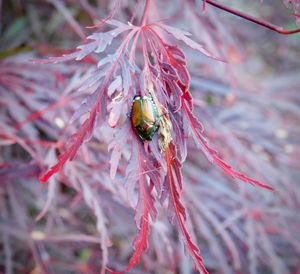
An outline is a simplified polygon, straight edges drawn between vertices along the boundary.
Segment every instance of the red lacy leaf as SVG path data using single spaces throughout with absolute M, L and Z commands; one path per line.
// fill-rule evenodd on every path
M 174 207 L 176 218 L 181 231 L 184 238 L 185 242 L 196 265 L 198 270 L 203 272 L 205 274 L 209 274 L 204 265 L 202 257 L 201 257 L 199 248 L 194 244 L 185 225 L 186 215 L 185 209 L 183 205 L 180 200 L 180 195 L 179 191 L 181 190 L 182 185 L 181 180 L 181 176 L 180 165 L 176 157 L 175 147 L 172 143 L 168 148 L 166 152 L 166 159 L 168 168 L 167 175 L 169 187 L 170 197 L 170 202 L 172 202 L 172 206 Z M 174 177 L 174 172 L 176 175 L 176 180 Z
M 131 270 L 135 266 L 139 263 L 142 254 L 148 247 L 148 238 L 150 230 L 149 220 L 149 216 L 155 217 L 156 213 L 153 198 L 151 194 L 152 186 L 149 187 L 146 179 L 145 172 L 149 166 L 147 162 L 152 160 L 147 158 L 152 156 L 145 154 L 142 147 L 140 143 L 133 144 L 131 159 L 130 161 L 137 161 L 135 168 L 136 175 L 138 175 L 139 199 L 136 209 L 136 214 L 135 218 L 138 222 L 139 232 L 135 239 L 133 243 L 134 251 L 125 270 L 118 272 L 108 269 L 109 272 L 116 274 L 125 273 Z
M 32 60 L 35 62 L 44 64 L 49 63 L 58 63 L 73 60 L 81 60 L 89 55 L 94 52 L 99 53 L 103 52 L 112 42 L 114 38 L 115 38 L 122 33 L 129 30 L 133 29 L 133 26 L 127 25 L 115 20 L 110 20 L 105 23 L 117 26 L 118 27 L 114 29 L 106 32 L 101 32 L 93 33 L 92 35 L 88 36 L 84 44 L 78 46 L 75 51 L 67 54 L 63 54 L 62 56 L 54 57 L 49 57 L 49 59 L 44 60 L 36 59 Z
M 44 173 L 40 179 L 41 184 L 42 183 L 46 183 L 49 179 L 52 176 L 60 170 L 68 160 L 72 160 L 75 156 L 79 148 L 85 140 L 89 138 L 92 134 L 92 133 L 97 116 L 98 112 L 99 112 L 100 104 L 103 92 L 102 92 L 97 99 L 96 103 L 91 111 L 89 116 L 82 125 L 78 132 L 74 135 L 72 136 L 73 141 L 70 147 L 64 152 L 59 156 L 57 164 L 56 164 L 49 169 L 45 174 Z
M 134 246 L 135 250 L 130 259 L 128 265 L 125 270 L 124 270 L 120 272 L 111 270 L 112 269 L 107 268 L 108 271 L 113 274 L 120 274 L 125 273 L 131 270 L 134 266 L 138 264 L 141 256 L 142 252 L 147 249 L 148 245 L 149 225 L 149 215 L 148 211 L 145 206 L 145 210 L 143 213 L 143 218 L 141 218 L 141 227 L 138 235 L 135 239 L 134 242 Z
M 120 272 L 112 272 L 115 273 L 124 273 L 129 271 L 135 266 L 139 263 L 141 255 L 142 255 L 143 251 L 147 249 L 148 245 L 148 238 L 150 230 L 149 219 L 149 209 L 147 205 L 147 199 L 145 199 L 144 202 L 144 208 L 141 220 L 140 221 L 140 229 L 139 233 L 135 239 L 133 244 L 135 249 L 133 254 L 132 254 L 130 259 L 128 265 L 124 271 Z M 141 190 L 144 191 L 146 190 Z
M 122 72 L 122 81 L 124 89 L 125 83 L 127 83 L 126 89 L 129 90 L 132 83 L 131 78 L 131 72 L 134 68 L 129 66 L 129 61 L 126 62 L 124 56 L 124 50 L 130 40 L 135 35 L 136 31 L 135 28 L 125 39 L 115 54 L 107 56 L 98 63 L 98 67 L 102 67 L 102 71 L 96 70 L 81 88 L 88 88 L 92 85 L 97 87 L 101 84 L 101 88 L 93 93 L 87 98 L 83 102 L 71 120 L 75 120 L 85 113 L 89 111 L 89 118 L 85 120 L 85 121 L 79 130 L 73 137 L 71 146 L 63 153 L 59 156 L 59 160 L 57 164 L 50 168 L 39 180 L 43 183 L 47 182 L 50 177 L 59 171 L 68 160 L 72 160 L 76 154 L 77 151 L 84 141 L 87 141 L 92 135 L 94 126 L 97 120 L 103 119 L 107 112 L 107 89 L 111 82 L 111 78 L 120 62 L 122 71 L 124 71 L 123 65 L 124 61 L 128 67 L 125 71 L 124 76 Z M 78 47 L 83 51 L 74 59 L 79 60 L 93 51 L 97 52 L 97 53 L 102 51 L 111 43 L 112 39 L 125 30 L 133 28 L 133 27 L 113 21 L 114 25 L 115 23 L 121 26 L 113 31 L 115 32 L 96 33 L 88 37 L 88 38 L 96 41 Z M 99 80 L 105 75 L 105 77 L 102 82 Z M 109 70 L 104 69 L 103 67 L 109 67 Z M 100 83 L 95 83 L 97 79 Z M 108 41 L 104 41 L 107 37 Z M 64 61 L 63 59 L 59 61 Z
M 258 186 L 268 189 L 272 190 L 272 187 L 259 181 L 253 179 L 247 176 L 246 175 L 235 170 L 228 164 L 217 156 L 217 152 L 210 147 L 205 139 L 202 134 L 203 128 L 201 124 L 198 119 L 194 116 L 192 112 L 189 108 L 185 100 L 184 99 L 182 104 L 185 114 L 185 116 L 188 121 L 192 135 L 195 141 L 208 159 L 212 162 L 216 163 L 220 167 L 228 174 L 235 178 L 241 179 L 241 180 L 252 184 Z
M 192 35 L 190 33 L 171 26 L 166 25 L 161 23 L 155 23 L 155 25 L 159 27 L 165 31 L 170 34 L 175 38 L 182 41 L 183 42 L 188 46 L 193 49 L 194 49 L 211 58 L 224 62 L 225 61 L 221 58 L 216 56 L 208 50 L 206 49 L 201 45 L 190 38 L 188 36 Z
M 113 180 L 114 179 L 118 168 L 120 159 L 123 152 L 123 148 L 124 148 L 130 136 L 128 133 L 130 129 L 130 122 L 126 122 L 121 129 L 116 128 L 115 131 L 113 138 L 112 138 L 110 144 L 109 142 L 108 150 L 111 151 L 110 168 L 110 176 Z

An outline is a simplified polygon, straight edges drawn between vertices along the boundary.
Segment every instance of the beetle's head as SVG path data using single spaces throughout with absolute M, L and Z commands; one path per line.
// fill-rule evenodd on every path
M 133 101 L 136 101 L 142 99 L 142 96 L 140 95 L 135 95 L 133 99 Z

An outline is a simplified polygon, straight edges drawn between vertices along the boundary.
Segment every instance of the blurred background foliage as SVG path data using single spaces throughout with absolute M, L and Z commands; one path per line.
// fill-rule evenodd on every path
M 106 237 L 109 254 L 109 267 L 125 267 L 131 252 L 132 241 L 136 231 L 133 219 L 134 213 L 126 194 L 121 167 L 119 176 L 113 183 L 109 176 L 109 155 L 107 147 L 113 129 L 97 130 L 92 140 L 84 146 L 76 159 L 65 166 L 63 174 L 52 179 L 48 186 L 41 186 L 38 181 L 41 171 L 54 162 L 62 143 L 70 133 L 76 131 L 76 125 L 67 125 L 70 118 L 86 94 L 77 92 L 93 65 L 89 61 L 54 65 L 41 65 L 30 62 L 32 58 L 58 55 L 78 45 L 86 35 L 95 31 L 84 27 L 96 24 L 100 18 L 105 18 L 114 7 L 113 1 L 107 0 L 0 0 L 0 234 L 0 273 L 100 273 L 104 249 L 100 247 L 100 237 Z M 300 34 L 283 36 L 207 5 L 205 13 L 202 13 L 202 1 L 177 0 L 173 1 L 153 1 L 148 20 L 166 19 L 169 25 L 173 25 L 190 31 L 195 39 L 212 51 L 228 59 L 229 64 L 219 63 L 185 48 L 191 80 L 191 91 L 194 97 L 195 112 L 206 128 L 208 139 L 233 166 L 273 186 L 276 191 L 270 192 L 234 181 L 209 164 L 190 141 L 187 161 L 183 167 L 185 188 L 184 199 L 189 211 L 189 221 L 193 236 L 200 247 L 206 265 L 211 273 L 279 273 L 300 273 L 300 188 L 299 184 L 300 170 Z M 153 226 L 148 252 L 144 254 L 141 264 L 130 273 L 193 273 L 191 261 L 186 257 L 172 225 L 168 223 L 163 208 Z M 237 1 L 225 0 L 224 4 L 288 29 L 296 27 L 292 8 L 287 9 L 282 1 Z M 123 0 L 115 18 L 124 22 L 128 22 L 136 5 L 135 1 Z

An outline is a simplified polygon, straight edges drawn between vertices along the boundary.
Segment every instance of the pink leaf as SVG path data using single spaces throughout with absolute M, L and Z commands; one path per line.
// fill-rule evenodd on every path
M 186 215 L 185 209 L 183 205 L 180 200 L 180 195 L 179 191 L 182 186 L 181 180 L 181 175 L 180 166 L 175 154 L 175 147 L 172 143 L 166 151 L 166 159 L 168 167 L 167 175 L 168 183 L 170 194 L 170 201 L 175 211 L 176 219 L 178 223 L 180 229 L 190 253 L 196 265 L 198 270 L 203 272 L 204 274 L 208 274 L 208 272 L 203 264 L 203 260 L 200 254 L 200 250 L 198 248 L 193 242 L 185 225 Z M 176 180 L 174 177 L 174 172 L 176 176 Z
M 135 218 L 138 224 L 139 232 L 134 241 L 133 244 L 135 250 L 134 251 L 125 270 L 118 272 L 108 269 L 110 273 L 118 274 L 123 273 L 130 271 L 133 267 L 139 263 L 142 253 L 147 249 L 148 245 L 148 238 L 150 230 L 149 219 L 150 214 L 155 217 L 156 211 L 154 207 L 154 203 L 153 198 L 151 194 L 151 190 L 146 180 L 146 175 L 144 175 L 145 170 L 148 166 L 148 163 L 146 166 L 146 159 L 149 160 L 144 154 L 143 148 L 140 143 L 135 143 L 137 144 L 133 144 L 133 149 L 131 157 L 138 159 L 138 165 L 135 171 L 139 176 L 138 182 L 139 192 L 139 199 L 138 204 L 136 210 L 136 214 Z
M 220 167 L 228 174 L 235 178 L 241 179 L 243 181 L 268 189 L 272 190 L 272 187 L 261 182 L 253 179 L 247 176 L 246 175 L 235 170 L 228 164 L 224 161 L 218 157 L 216 151 L 210 147 L 205 139 L 202 134 L 202 126 L 198 120 L 193 114 L 187 105 L 186 101 L 183 99 L 183 107 L 187 121 L 190 126 L 191 133 L 197 145 L 198 144 L 205 155 L 210 161 L 216 163 Z
M 112 30 L 105 32 L 100 32 L 91 34 L 93 35 L 88 36 L 85 43 L 77 47 L 76 51 L 57 57 L 49 57 L 49 59 L 44 60 L 34 59 L 33 61 L 37 63 L 43 63 L 41 64 L 52 63 L 56 63 L 68 61 L 73 60 L 81 60 L 90 54 L 94 52 L 99 53 L 103 52 L 112 42 L 114 38 L 115 38 L 119 35 L 124 32 L 132 29 L 133 27 L 129 25 L 121 24 L 120 26 Z
M 113 80 L 115 81 L 112 81 L 108 88 L 108 96 L 111 96 L 116 90 L 122 86 L 122 79 L 120 75 L 119 75 Z
M 123 127 L 119 129 L 115 129 L 116 131 L 114 134 L 113 138 L 108 147 L 109 152 L 111 149 L 112 151 L 110 162 L 110 177 L 114 180 L 119 163 L 119 161 L 123 152 L 123 148 L 124 148 L 130 136 L 128 133 L 130 129 L 130 123 L 128 122 L 126 123 L 125 123 Z
M 167 33 L 171 34 L 175 38 L 182 41 L 183 42 L 188 46 L 193 49 L 194 49 L 211 58 L 213 58 L 220 61 L 225 62 L 222 58 L 216 56 L 212 53 L 206 49 L 201 45 L 190 38 L 188 36 L 192 35 L 191 34 L 187 32 L 181 30 L 177 28 L 160 23 L 156 23 L 154 24 L 167 32 Z
M 102 91 L 97 99 L 97 100 L 90 113 L 89 116 L 82 125 L 76 134 L 73 135 L 73 140 L 71 146 L 64 152 L 59 156 L 58 161 L 55 165 L 50 168 L 45 174 L 43 174 L 39 181 L 42 183 L 46 183 L 49 179 L 52 176 L 60 170 L 68 160 L 72 160 L 75 156 L 79 148 L 86 139 L 90 136 L 91 136 L 100 106 L 104 88 Z

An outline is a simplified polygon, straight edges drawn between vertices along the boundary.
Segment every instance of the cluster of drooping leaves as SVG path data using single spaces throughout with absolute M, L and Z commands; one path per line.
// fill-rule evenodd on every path
M 203 127 L 193 113 L 193 104 L 191 95 L 189 91 L 190 79 L 184 54 L 177 44 L 181 41 L 191 48 L 217 60 L 212 54 L 190 38 L 188 33 L 160 22 L 154 22 L 149 24 L 143 23 L 139 26 L 110 19 L 105 22 L 114 28 L 105 32 L 97 32 L 87 37 L 87 42 L 79 46 L 74 52 L 58 57 L 52 57 L 48 60 L 36 62 L 43 63 L 55 63 L 73 60 L 79 61 L 93 53 L 102 54 L 117 36 L 126 34 L 125 38 L 113 53 L 103 56 L 90 76 L 79 89 L 89 93 L 73 116 L 71 123 L 84 116 L 83 122 L 76 132 L 72 135 L 66 149 L 59 156 L 58 162 L 47 171 L 41 178 L 41 182 L 47 182 L 53 174 L 59 172 L 68 160 L 73 160 L 82 144 L 90 140 L 93 135 L 94 128 L 104 126 L 107 122 L 114 130 L 114 137 L 108 147 L 112 150 L 111 167 L 111 175 L 113 180 L 120 160 L 129 150 L 128 166 L 126 170 L 129 192 L 137 190 L 140 194 L 136 206 L 136 222 L 140 231 L 134 243 L 135 250 L 125 271 L 129 271 L 137 264 L 142 253 L 146 249 L 150 229 L 149 225 L 150 219 L 155 221 L 156 211 L 153 200 L 158 199 L 162 205 L 167 202 L 170 219 L 175 219 L 184 241 L 199 271 L 204 273 L 208 273 L 204 266 L 199 250 L 192 241 L 186 226 L 187 213 L 181 199 L 183 188 L 181 166 L 187 155 L 186 143 L 188 136 L 192 136 L 197 146 L 211 162 L 215 163 L 231 176 L 253 184 L 270 189 L 270 187 L 243 174 L 234 170 L 231 166 L 224 162 L 208 144 L 203 134 Z M 159 140 L 165 125 L 161 123 L 159 132 L 150 143 L 144 141 L 144 146 L 133 130 L 126 116 L 130 111 L 132 101 L 135 95 L 148 96 L 154 97 L 158 108 L 162 109 L 160 113 L 170 125 L 168 141 L 161 146 Z M 135 59 L 138 53 L 142 54 L 143 62 L 137 63 Z M 141 46 L 141 52 L 137 51 Z
M 11 112 L 3 114 L 3 131 L 13 130 L 14 138 L 4 136 L 3 143 L 19 144 L 39 150 L 31 157 L 38 156 L 38 163 L 51 165 L 55 160 L 55 149 L 61 149 L 60 163 L 48 175 L 61 169 L 59 180 L 77 190 L 74 199 L 69 199 L 68 193 L 56 197 L 58 186 L 54 177 L 50 179 L 48 199 L 38 219 L 43 217 L 44 213 L 60 201 L 57 213 L 51 211 L 47 220 L 47 233 L 31 232 L 32 223 L 27 226 L 17 212 L 23 207 L 40 208 L 43 200 L 36 191 L 33 201 L 26 200 L 25 206 L 14 198 L 14 193 L 22 194 L 23 186 L 14 191 L 8 186 L 9 199 L 14 207 L 14 217 L 24 230 L 10 229 L 6 226 L 0 227 L 4 234 L 5 251 L 10 246 L 7 235 L 23 239 L 28 237 L 37 264 L 37 268 L 47 273 L 49 265 L 55 265 L 56 261 L 46 259 L 54 255 L 47 251 L 46 242 L 79 241 L 101 243 L 102 251 L 102 273 L 108 261 L 107 246 L 109 246 L 107 224 L 110 219 L 112 232 L 119 226 L 127 236 L 130 213 L 124 213 L 128 201 L 136 211 L 136 222 L 140 231 L 134 242 L 135 250 L 126 269 L 130 270 L 140 259 L 140 255 L 147 247 L 151 227 L 155 252 L 144 255 L 150 261 L 158 257 L 162 263 L 165 258 L 159 251 L 166 250 L 171 257 L 170 247 L 175 245 L 168 224 L 162 222 L 159 215 L 167 205 L 170 222 L 175 221 L 182 233 L 182 237 L 199 270 L 205 272 L 198 248 L 191 240 L 200 236 L 212 246 L 212 253 L 222 263 L 205 262 L 209 267 L 232 273 L 230 263 L 232 259 L 234 270 L 239 271 L 245 267 L 239 251 L 249 248 L 250 272 L 255 273 L 257 267 L 267 264 L 280 273 L 285 273 L 286 269 L 282 259 L 278 256 L 282 251 L 272 250 L 271 239 L 275 232 L 291 243 L 290 238 L 297 225 L 289 219 L 293 211 L 287 212 L 280 207 L 274 208 L 272 198 L 268 207 L 261 197 L 262 193 L 230 183 L 202 163 L 200 172 L 197 152 L 191 144 L 187 147 L 187 139 L 190 134 L 198 146 L 212 162 L 216 162 L 231 175 L 254 183 L 258 183 L 233 170 L 221 160 L 213 150 L 209 148 L 203 136 L 201 125 L 196 117 L 210 117 L 209 111 L 199 108 L 207 91 L 221 96 L 225 94 L 229 86 L 200 78 L 197 68 L 190 70 L 195 81 L 191 86 L 198 91 L 192 96 L 196 99 L 193 103 L 189 91 L 190 80 L 187 72 L 185 56 L 177 44 L 176 38 L 209 55 L 202 47 L 189 39 L 187 33 L 158 22 L 141 27 L 128 25 L 111 20 L 117 32 L 122 25 L 131 33 L 137 28 L 136 34 L 129 38 L 123 49 L 119 46 L 120 60 L 114 53 L 107 58 L 107 49 L 100 48 L 111 40 L 103 33 L 96 34 L 73 54 L 52 59 L 57 62 L 75 58 L 86 60 L 87 54 L 97 51 L 104 53 L 98 68 L 90 73 L 81 68 L 74 74 L 74 66 L 57 65 L 49 66 L 4 63 L 2 68 L 1 94 L 13 97 L 2 100 Z M 288 100 L 276 101 L 271 94 L 268 101 L 256 94 L 255 103 L 260 110 L 260 116 L 251 115 L 250 124 L 258 127 L 251 132 L 238 130 L 236 126 L 251 114 L 240 115 L 246 106 L 252 105 L 254 100 L 246 91 L 237 93 L 245 99 L 225 111 L 214 110 L 215 115 L 209 118 L 211 123 L 225 138 L 220 137 L 220 144 L 227 143 L 239 160 L 244 157 L 251 166 L 256 161 L 270 173 L 266 177 L 273 182 L 281 177 L 273 163 L 264 163 L 231 133 L 238 131 L 250 144 L 259 139 L 265 150 L 274 151 L 274 146 L 269 146 L 270 123 L 259 124 L 272 104 L 284 109 L 295 106 Z M 162 116 L 166 119 L 151 142 L 143 144 L 131 127 L 128 116 L 134 94 L 152 94 L 157 97 L 157 106 L 166 111 Z M 84 231 L 83 224 L 86 220 L 78 209 L 82 205 L 81 200 L 94 212 L 101 240 L 83 235 L 69 235 L 69 227 L 78 228 L 78 219 L 82 222 L 79 226 Z M 16 176 L 30 178 L 38 172 L 37 164 L 30 164 L 28 170 L 18 163 L 10 163 L 1 170 L 6 185 L 13 178 L 11 168 L 17 169 Z M 82 128 L 74 123 L 69 125 L 69 129 L 75 134 L 61 147 L 62 141 L 68 139 L 61 121 L 68 121 L 76 102 L 83 97 L 84 101 L 78 111 L 71 120 L 81 123 Z M 296 208 L 297 200 L 287 190 L 280 202 Z M 58 142 L 42 141 L 25 137 L 36 132 L 35 138 L 39 137 L 39 130 Z M 74 263 L 73 250 L 69 247 L 58 253 L 67 261 Z M 112 152 L 110 174 L 114 184 L 107 175 L 107 145 Z M 165 133 L 172 136 L 166 144 L 161 138 L 167 123 L 172 124 L 172 130 Z M 191 158 L 185 165 L 187 181 L 182 181 L 181 168 L 188 151 Z M 124 176 L 128 194 L 126 199 L 120 183 L 120 175 Z M 123 268 L 118 263 L 121 259 L 117 251 L 114 263 L 109 264 L 115 269 Z M 82 272 L 99 273 L 99 269 L 85 268 L 75 264 Z M 57 227 L 56 233 L 66 232 L 59 236 L 49 234 L 49 230 L 54 232 L 52 217 Z M 266 140 L 259 137 L 257 128 L 263 127 Z M 30 195 L 34 190 L 36 181 L 30 180 Z M 161 269 L 155 271 L 155 265 L 148 266 L 149 271 L 161 273 Z M 143 57 L 135 62 L 135 52 Z M 44 146 L 50 147 L 45 161 L 45 151 Z M 69 159 L 73 160 L 62 169 L 62 165 Z M 26 179 L 21 178 L 23 185 L 29 185 Z M 289 220 L 290 228 L 286 229 L 285 220 Z M 37 70 L 40 74 L 31 74 L 30 70 Z M 192 54 L 188 56 L 189 63 L 193 62 Z M 87 140 L 80 152 L 76 150 Z M 15 127 L 10 121 L 20 121 Z M 278 123 L 274 113 L 272 122 Z M 6 81 L 13 74 L 13 81 Z M 114 213 L 117 206 L 119 210 L 120 214 Z M 233 131 L 229 133 L 224 124 Z M 288 190 L 292 186 L 285 183 Z M 69 224 L 64 227 L 65 219 Z M 190 209 L 188 215 L 185 206 Z M 223 24 L 215 22 L 218 27 Z M 71 206 L 65 210 L 66 204 Z M 113 29 L 111 35 L 116 35 Z M 86 267 L 93 266 L 91 262 Z

